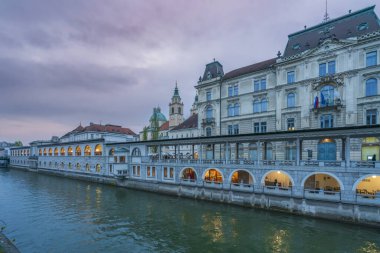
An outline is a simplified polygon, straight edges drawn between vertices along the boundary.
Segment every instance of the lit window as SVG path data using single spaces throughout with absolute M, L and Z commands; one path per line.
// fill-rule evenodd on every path
M 97 156 L 101 156 L 102 154 L 102 146 L 99 144 L 98 143 L 95 147 L 95 153 L 93 153 Z
M 294 118 L 288 118 L 287 121 L 287 130 L 290 131 L 295 130 L 295 122 Z
M 287 73 L 287 83 L 290 84 L 295 82 L 295 73 L 294 71 L 290 71 L 288 72 Z
M 366 54 L 366 65 L 367 67 L 372 66 L 378 65 L 377 64 L 377 51 L 373 51 Z
M 91 156 L 91 147 L 87 145 L 86 144 L 84 151 L 84 155 L 87 156 Z
M 77 156 L 81 156 L 81 150 L 80 146 L 77 146 L 76 148 L 75 155 Z
M 366 124 L 369 125 L 373 125 L 377 124 L 377 115 L 378 113 L 376 109 L 370 109 L 372 110 L 367 110 L 366 113 Z
M 372 96 L 377 95 L 377 79 L 373 78 L 366 80 L 366 96 Z

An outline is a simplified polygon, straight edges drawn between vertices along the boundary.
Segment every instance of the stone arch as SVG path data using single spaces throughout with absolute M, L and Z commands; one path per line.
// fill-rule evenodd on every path
M 61 147 L 60 152 L 60 156 L 65 156 L 66 152 L 64 147 Z
M 102 156 L 103 152 L 102 153 L 103 149 L 101 144 L 97 144 L 95 147 L 94 151 L 94 155 L 97 156 Z
M 303 179 L 301 183 L 301 186 L 304 187 L 307 180 L 308 179 L 312 176 L 315 175 L 326 175 L 332 177 L 338 184 L 340 188 L 340 191 L 344 190 L 344 186 L 342 182 L 335 174 L 328 172 L 318 171 L 320 172 L 314 172 L 310 173 L 305 177 Z
M 380 174 L 368 174 L 361 176 L 358 180 L 357 179 L 353 185 L 352 190 L 354 193 L 357 189 L 360 183 L 362 183 L 364 179 L 368 179 L 375 178 L 379 180 L 380 180 Z M 379 185 L 379 191 L 380 189 L 380 183 Z
M 81 147 L 78 145 L 75 150 L 75 155 L 77 156 L 81 156 L 82 154 Z
M 262 179 L 261 180 L 261 185 L 266 186 L 266 178 L 270 175 L 274 175 L 271 173 L 282 174 L 288 177 L 289 182 L 289 186 L 295 186 L 295 184 L 294 180 L 291 175 L 287 172 L 282 170 L 271 170 L 269 171 L 263 175 Z M 277 181 L 279 181 L 278 179 Z
M 91 148 L 89 145 L 86 145 L 84 149 L 84 156 L 91 156 L 92 149 Z
M 245 179 L 247 178 L 243 175 L 239 180 L 239 174 L 237 180 L 235 183 L 241 183 L 241 179 L 243 180 L 243 184 L 255 184 L 256 181 L 253 175 L 249 170 L 245 169 L 234 169 L 230 174 L 228 180 L 230 183 L 234 183 L 234 174 L 239 172 L 240 171 L 247 173 L 248 173 L 248 180 Z
M 206 176 L 207 177 L 207 181 L 210 181 L 222 183 L 224 182 L 224 177 L 222 172 L 217 168 L 208 168 L 203 172 L 202 177 L 203 178 L 201 179 L 206 180 Z
M 131 156 L 141 156 L 141 152 L 139 148 L 137 147 L 135 147 L 132 151 Z

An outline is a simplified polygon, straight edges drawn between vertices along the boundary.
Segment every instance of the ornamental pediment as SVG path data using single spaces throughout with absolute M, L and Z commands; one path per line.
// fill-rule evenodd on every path
M 353 43 L 345 41 L 334 39 L 328 39 L 324 41 L 319 45 L 319 46 L 311 50 L 307 53 L 304 55 L 309 57 L 314 56 L 319 56 L 321 57 L 317 60 L 322 60 L 336 57 L 335 50 Z
M 328 75 L 326 76 L 320 77 L 313 80 L 312 85 L 313 90 L 318 90 L 322 87 L 328 84 L 336 87 L 343 86 L 344 82 L 344 76 L 342 75 Z

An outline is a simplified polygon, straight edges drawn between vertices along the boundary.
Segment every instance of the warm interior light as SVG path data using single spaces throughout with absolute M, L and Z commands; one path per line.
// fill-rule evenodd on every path
M 371 177 L 375 179 L 376 177 L 376 175 L 374 175 Z
M 282 173 L 280 172 L 282 171 L 277 171 L 278 174 Z

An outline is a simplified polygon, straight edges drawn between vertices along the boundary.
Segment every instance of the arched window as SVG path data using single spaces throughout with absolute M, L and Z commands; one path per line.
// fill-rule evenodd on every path
M 366 83 L 365 90 L 366 88 L 366 96 L 372 96 L 377 95 L 377 79 L 373 78 L 371 78 L 367 80 Z
M 114 148 L 110 148 L 112 149 L 109 151 L 109 156 L 114 156 L 114 151 L 115 153 Z
M 255 113 L 259 113 L 261 110 L 261 105 L 259 100 L 255 100 L 253 103 L 253 112 Z
M 42 156 L 42 149 L 39 149 L 39 156 Z
M 53 153 L 52 148 L 49 148 L 49 152 L 48 152 L 50 157 L 51 155 L 52 157 L 52 151 Z
M 57 146 L 54 150 L 54 156 L 58 156 L 58 152 L 59 154 L 58 150 Z
M 206 117 L 207 119 L 211 119 L 213 116 L 213 110 L 212 106 L 208 106 L 206 109 Z
M 178 113 L 181 114 L 181 108 L 179 106 L 178 111 Z
M 141 152 L 139 148 L 134 148 L 132 151 L 132 156 L 141 156 Z
M 100 164 L 96 164 L 96 172 L 99 173 L 100 173 L 101 169 L 101 168 Z
M 76 165 L 76 169 L 79 170 L 81 169 L 81 167 L 80 163 L 77 163 Z
M 232 104 L 229 104 L 228 107 L 228 116 L 233 116 L 234 112 L 234 109 Z
M 266 112 L 268 107 L 268 100 L 265 98 L 261 100 L 261 112 Z
M 86 166 L 86 171 L 88 171 L 89 173 L 90 169 L 90 166 L 87 162 L 86 164 L 85 168 Z
M 64 147 L 61 147 L 60 154 L 61 156 L 65 156 L 65 151 Z
M 234 108 L 234 116 L 238 116 L 239 115 L 240 107 L 239 103 L 235 103 Z
M 72 169 L 72 163 L 70 161 L 68 164 L 68 169 Z
M 43 153 L 44 157 L 45 156 L 47 155 L 47 151 L 46 148 L 44 148 Z
M 323 87 L 320 92 L 321 94 L 320 106 L 322 107 L 326 106 L 330 106 L 334 104 L 334 87 L 330 85 L 327 85 Z
M 293 93 L 289 93 L 287 96 L 287 106 L 288 108 L 296 106 L 295 105 L 295 94 Z
M 87 156 L 91 156 L 91 147 L 88 145 L 86 145 L 84 151 L 84 155 Z
M 97 156 L 101 156 L 102 154 L 102 146 L 99 144 L 98 143 L 95 147 L 95 155 Z
M 73 151 L 72 147 L 69 147 L 67 152 L 68 156 L 72 156 L 73 155 Z
M 80 146 L 77 146 L 75 151 L 75 155 L 77 156 L 81 156 L 82 154 L 81 155 L 81 150 Z

